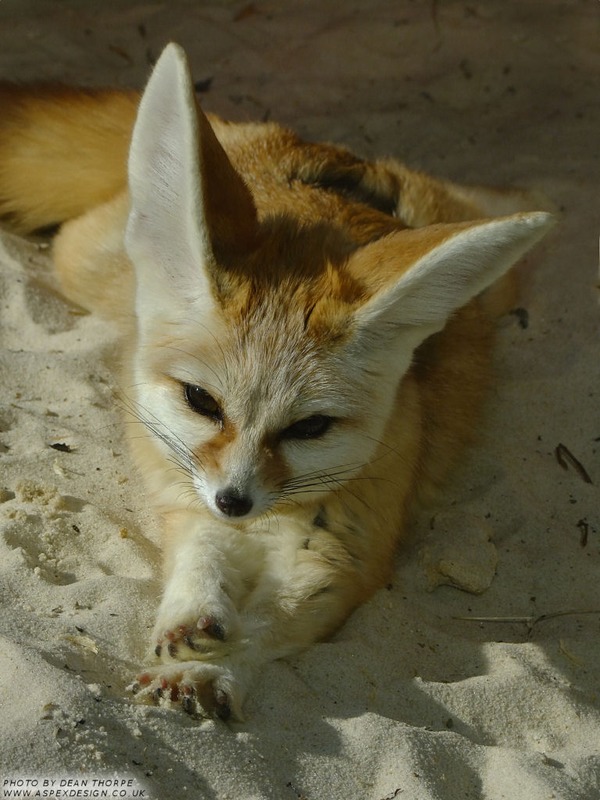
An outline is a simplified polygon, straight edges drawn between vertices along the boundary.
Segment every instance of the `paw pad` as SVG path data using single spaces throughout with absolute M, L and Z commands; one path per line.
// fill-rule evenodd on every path
M 227 722 L 232 716 L 232 703 L 228 692 L 217 684 L 217 675 L 214 668 L 197 662 L 187 663 L 176 670 L 168 667 L 164 672 L 158 667 L 148 672 L 141 673 L 128 688 L 139 700 L 156 705 L 165 706 L 179 705 L 184 712 L 195 719 L 212 716 Z
M 154 649 L 154 654 L 159 658 L 167 656 L 171 659 L 178 660 L 186 658 L 185 648 L 194 652 L 202 653 L 210 649 L 210 644 L 215 641 L 222 642 L 226 640 L 226 632 L 224 627 L 213 615 L 207 615 L 199 618 L 196 625 L 181 625 L 165 631 Z

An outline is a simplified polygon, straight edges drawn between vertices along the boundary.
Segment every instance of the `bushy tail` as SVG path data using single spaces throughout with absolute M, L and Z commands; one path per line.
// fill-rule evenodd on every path
M 60 224 L 111 198 L 125 187 L 127 154 L 139 97 L 137 92 L 102 89 L 90 90 L 48 85 L 22 86 L 0 83 L 0 215 L 16 232 L 26 233 Z

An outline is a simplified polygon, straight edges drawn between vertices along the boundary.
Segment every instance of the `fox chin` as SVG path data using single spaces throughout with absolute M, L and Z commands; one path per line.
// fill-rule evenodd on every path
M 419 173 L 392 159 L 367 161 L 336 145 L 307 143 L 276 123 L 229 123 L 198 108 L 184 51 L 172 43 L 164 50 L 143 93 L 105 89 L 0 85 L 0 214 L 22 233 L 59 224 L 53 247 L 54 264 L 66 298 L 115 322 L 123 338 L 121 380 L 130 447 L 164 534 L 164 586 L 148 658 L 130 687 L 140 700 L 178 706 L 191 715 L 241 718 L 245 696 L 264 664 L 330 635 L 353 610 L 389 581 L 395 554 L 416 503 L 436 491 L 473 435 L 488 383 L 495 317 L 513 301 L 514 281 L 510 268 L 547 233 L 554 220 L 537 196 L 522 190 L 462 186 Z

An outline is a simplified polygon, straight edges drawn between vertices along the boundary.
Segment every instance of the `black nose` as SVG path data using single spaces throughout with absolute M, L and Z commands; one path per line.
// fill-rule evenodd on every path
M 234 488 L 227 488 L 217 492 L 215 496 L 215 502 L 220 511 L 228 516 L 238 517 L 246 515 L 251 509 L 253 504 L 250 498 L 242 494 Z

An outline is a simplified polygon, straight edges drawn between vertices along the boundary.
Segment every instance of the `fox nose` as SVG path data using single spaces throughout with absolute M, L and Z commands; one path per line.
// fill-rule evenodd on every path
M 238 517 L 246 515 L 251 509 L 253 504 L 252 500 L 248 497 L 242 494 L 236 489 L 232 487 L 228 487 L 223 490 L 219 490 L 215 496 L 215 503 L 219 510 L 227 516 Z

